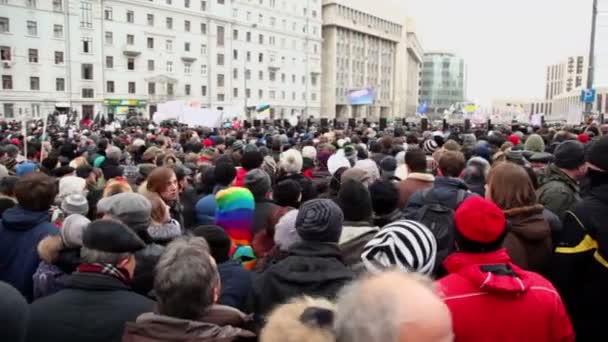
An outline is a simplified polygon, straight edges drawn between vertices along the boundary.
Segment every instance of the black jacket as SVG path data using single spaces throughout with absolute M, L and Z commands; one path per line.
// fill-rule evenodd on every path
M 114 178 L 123 176 L 123 171 L 122 166 L 119 165 L 119 163 L 111 159 L 106 158 L 101 164 L 99 168 L 103 171 L 104 179 L 107 181 Z
M 141 313 L 153 311 L 154 307 L 154 302 L 131 291 L 127 285 L 115 278 L 101 274 L 83 273 L 74 273 L 69 278 L 65 289 L 53 295 L 35 301 L 30 307 L 30 317 L 28 325 L 28 336 L 27 341 L 36 342 L 40 341 L 53 342 L 97 342 L 121 341 L 125 323 L 129 321 L 134 321 Z
M 304 241 L 294 245 L 289 252 L 289 256 L 277 263 L 272 265 L 255 279 L 253 285 L 253 309 L 257 319 L 270 312 L 276 305 L 284 303 L 297 296 L 307 295 L 315 297 L 334 298 L 342 287 L 354 278 L 354 274 L 343 262 L 340 255 L 340 251 L 337 244 Z
M 299 183 L 302 189 L 302 198 L 300 202 L 301 204 L 309 200 L 313 199 L 317 197 L 317 193 L 316 189 L 311 180 L 307 178 L 301 174 L 288 174 L 277 179 L 277 184 L 282 181 L 290 179 L 295 181 Z
M 271 218 L 274 212 L 280 207 L 270 200 L 261 198 L 263 199 L 255 199 L 254 219 L 253 234 L 254 236 L 259 233 L 273 227 L 273 224 Z

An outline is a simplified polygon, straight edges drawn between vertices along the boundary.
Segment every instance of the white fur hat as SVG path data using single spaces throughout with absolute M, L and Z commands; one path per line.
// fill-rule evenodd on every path
M 317 150 L 312 146 L 304 146 L 302 150 L 302 156 L 305 158 L 312 159 L 310 160 L 315 160 L 317 155 Z
M 299 151 L 294 149 L 291 149 L 284 152 L 280 155 L 280 168 L 284 170 L 285 172 L 290 173 L 300 173 L 302 169 L 303 165 L 303 160 L 302 155 Z

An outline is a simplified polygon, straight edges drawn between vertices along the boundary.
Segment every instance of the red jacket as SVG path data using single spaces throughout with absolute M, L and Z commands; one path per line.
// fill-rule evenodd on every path
M 248 171 L 241 167 L 238 167 L 236 170 L 236 177 L 234 182 L 234 186 L 239 187 L 244 187 L 244 180 L 247 173 L 247 172 Z
M 439 280 L 438 284 L 444 300 L 451 312 L 455 337 L 455 341 L 477 342 L 499 341 L 528 342 L 550 342 L 575 341 L 575 335 L 569 318 L 559 295 L 551 283 L 540 275 L 522 269 L 513 264 L 505 249 L 494 252 L 481 254 L 455 253 L 446 258 L 444 263 L 449 275 Z M 490 267 L 509 265 L 514 274 L 501 274 L 497 271 L 482 270 L 481 266 Z

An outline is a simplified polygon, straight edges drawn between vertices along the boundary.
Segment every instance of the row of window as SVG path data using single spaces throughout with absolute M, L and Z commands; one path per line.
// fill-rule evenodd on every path
M 344 18 L 351 20 L 357 24 L 363 25 L 392 34 L 401 34 L 401 26 L 363 12 L 340 5 L 337 6 L 338 11 L 338 15 Z

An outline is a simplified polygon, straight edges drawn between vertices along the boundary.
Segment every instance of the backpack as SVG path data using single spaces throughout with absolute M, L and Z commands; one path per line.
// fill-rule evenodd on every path
M 434 273 L 441 269 L 444 259 L 454 251 L 454 234 L 453 230 L 455 210 L 462 201 L 466 198 L 467 191 L 459 189 L 455 198 L 455 202 L 445 205 L 439 202 L 435 197 L 431 188 L 422 191 L 421 195 L 424 205 L 416 210 L 404 213 L 407 219 L 416 221 L 421 223 L 428 227 L 435 237 L 437 242 L 437 254 Z

